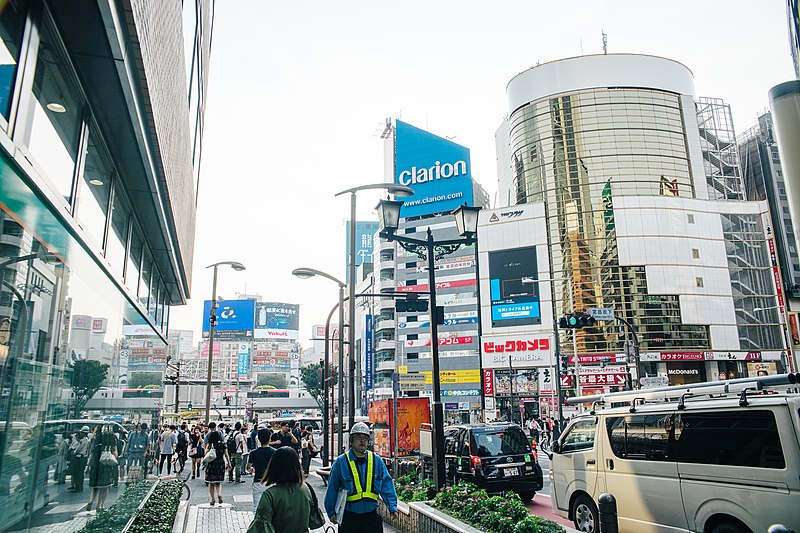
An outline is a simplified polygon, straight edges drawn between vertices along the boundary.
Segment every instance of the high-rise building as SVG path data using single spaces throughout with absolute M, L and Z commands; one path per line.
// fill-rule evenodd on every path
M 59 420 L 92 416 L 69 386 L 75 382 L 76 366 L 107 365 L 103 382 L 93 379 L 94 386 L 127 386 L 132 379 L 155 379 L 152 398 L 160 401 L 171 306 L 185 304 L 190 295 L 197 194 L 213 20 L 213 0 L 185 2 L 19 0 L 2 4 L 0 16 L 0 280 L 0 400 L 0 504 L 5 510 L 0 531 L 51 528 L 77 529 L 74 521 L 76 508 L 64 513 L 50 507 L 45 518 L 43 505 L 60 498 L 68 485 L 56 485 L 54 452 L 66 428 Z M 153 401 L 136 415 L 150 422 L 160 407 Z
M 684 65 L 665 58 L 627 54 L 576 57 L 539 65 L 516 75 L 508 85 L 509 114 L 496 133 L 500 205 L 543 203 L 549 260 L 549 275 L 554 279 L 555 297 L 551 303 L 556 317 L 593 308 L 611 309 L 634 326 L 639 340 L 643 375 L 663 375 L 676 384 L 747 375 L 750 361 L 769 361 L 776 371 L 785 368 L 784 340 L 769 251 L 767 203 L 745 201 L 735 136 L 728 106 L 718 99 L 696 98 L 692 73 Z M 623 362 L 627 336 L 616 322 L 599 322 L 596 328 L 559 331 L 562 352 L 576 351 L 578 356 L 607 355 Z M 542 322 L 541 331 L 552 330 L 552 323 Z

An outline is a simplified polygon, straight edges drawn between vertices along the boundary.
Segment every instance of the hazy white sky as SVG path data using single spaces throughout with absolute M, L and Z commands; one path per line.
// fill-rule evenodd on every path
M 497 187 L 494 133 L 507 110 L 505 88 L 512 76 L 538 63 L 579 55 L 602 53 L 601 30 L 608 34 L 608 53 L 639 53 L 663 56 L 682 62 L 693 71 L 697 95 L 719 97 L 731 104 L 737 134 L 754 125 L 757 114 L 768 108 L 768 89 L 793 77 L 783 0 L 674 0 L 668 3 L 645 0 L 500 1 L 452 0 L 266 2 L 255 0 L 217 1 L 209 86 L 192 289 L 189 305 L 172 310 L 171 329 L 193 329 L 199 341 L 203 300 L 211 297 L 212 276 L 206 265 L 227 259 L 243 262 L 247 271 L 220 270 L 217 294 L 234 299 L 239 292 L 259 293 L 267 300 L 301 303 L 301 340 L 309 339 L 312 325 L 322 323 L 338 296 L 336 284 L 323 279 L 300 280 L 290 275 L 294 267 L 312 267 L 345 279 L 345 221 L 349 216 L 349 200 L 334 193 L 359 185 L 383 181 L 383 150 L 379 137 L 386 117 L 399 118 L 439 135 L 451 137 L 471 150 L 473 175 L 493 197 Z M 366 191 L 358 194 L 358 219 L 372 221 L 379 194 Z

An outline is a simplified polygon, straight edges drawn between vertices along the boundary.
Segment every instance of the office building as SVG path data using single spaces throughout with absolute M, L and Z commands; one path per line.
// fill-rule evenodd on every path
M 213 2 L 74 1 L 7 1 L 0 12 L 2 56 L 0 92 L 0 286 L 0 391 L 0 504 L 6 509 L 0 530 L 40 530 L 39 526 L 72 530 L 78 507 L 42 509 L 50 501 L 68 499 L 67 485 L 56 485 L 54 452 L 66 427 L 59 420 L 91 415 L 71 393 L 75 365 L 100 364 L 106 367 L 105 387 L 125 386 L 137 373 L 163 376 L 171 306 L 185 304 L 190 295 L 196 208 L 213 17 Z
M 609 309 L 632 325 L 638 336 L 642 376 L 665 376 L 672 384 L 740 377 L 754 370 L 751 363 L 768 362 L 772 372 L 784 370 L 788 364 L 780 318 L 778 292 L 773 279 L 769 249 L 767 203 L 745 201 L 735 137 L 729 107 L 719 99 L 696 98 L 692 72 L 680 63 L 662 58 L 627 53 L 569 58 L 539 65 L 517 75 L 508 83 L 509 114 L 496 133 L 500 205 L 542 204 L 548 259 L 538 267 L 553 280 L 553 316 L 557 318 L 576 310 Z M 572 352 L 589 365 L 600 356 L 623 362 L 632 340 L 616 320 L 588 329 L 559 331 L 562 354 Z M 544 322 L 530 332 L 553 332 L 552 322 Z

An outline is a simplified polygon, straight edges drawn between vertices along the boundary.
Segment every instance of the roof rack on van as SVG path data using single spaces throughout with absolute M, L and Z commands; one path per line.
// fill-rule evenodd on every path
M 573 397 L 566 400 L 566 404 L 573 405 L 588 403 L 603 405 L 618 404 L 630 402 L 631 412 L 635 412 L 637 403 L 642 403 L 646 401 L 662 401 L 679 400 L 679 409 L 684 405 L 686 398 L 717 394 L 740 394 L 740 405 L 747 406 L 747 393 L 751 391 L 760 391 L 770 387 L 780 387 L 800 384 L 800 373 L 786 373 L 788 374 L 742 378 L 720 382 L 710 382 L 664 387 L 652 389 L 644 389 L 586 396 Z

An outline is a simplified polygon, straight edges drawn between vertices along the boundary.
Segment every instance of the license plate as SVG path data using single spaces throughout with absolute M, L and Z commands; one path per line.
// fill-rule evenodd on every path
M 505 468 L 504 471 L 504 476 L 508 477 L 509 476 L 518 476 L 519 474 L 519 468 L 515 467 L 510 467 L 512 468 Z

